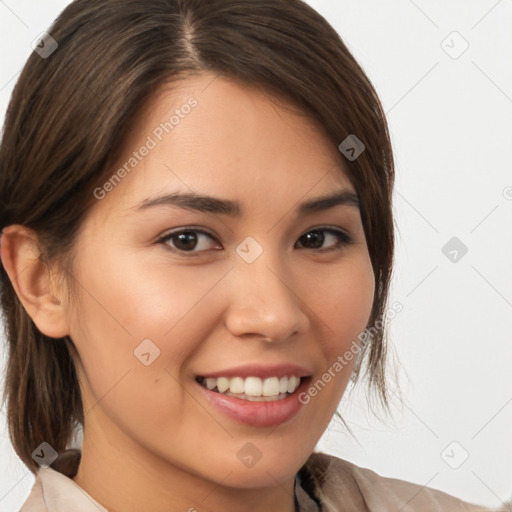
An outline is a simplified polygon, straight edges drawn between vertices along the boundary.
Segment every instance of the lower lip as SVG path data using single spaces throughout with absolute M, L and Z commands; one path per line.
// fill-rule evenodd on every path
M 299 394 L 307 388 L 310 378 L 303 378 L 299 388 L 292 394 L 283 399 L 272 401 L 261 401 L 263 402 L 250 401 L 218 393 L 210 390 L 196 382 L 197 385 L 210 403 L 224 414 L 241 423 L 253 426 L 262 427 L 276 426 L 285 422 L 297 415 L 303 405 L 298 399 Z

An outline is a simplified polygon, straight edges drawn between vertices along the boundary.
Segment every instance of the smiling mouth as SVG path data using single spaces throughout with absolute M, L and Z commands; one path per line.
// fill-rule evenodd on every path
M 291 375 L 279 378 L 277 377 L 271 377 L 263 379 L 254 376 L 250 376 L 246 378 L 238 377 L 210 377 L 206 378 L 202 376 L 197 377 L 196 381 L 202 386 L 213 392 L 250 401 L 272 401 L 281 400 L 295 393 L 302 381 L 301 377 Z

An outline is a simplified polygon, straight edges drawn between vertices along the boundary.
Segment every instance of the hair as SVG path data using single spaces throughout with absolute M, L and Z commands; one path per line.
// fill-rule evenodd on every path
M 353 133 L 365 144 L 365 150 L 356 160 L 346 160 L 346 172 L 359 197 L 363 225 L 375 279 L 375 292 L 369 325 L 384 317 L 392 268 L 394 237 L 391 199 L 394 177 L 393 157 L 385 115 L 373 86 L 338 34 L 320 14 L 300 0 L 74 0 L 61 14 L 48 31 L 59 45 L 47 59 L 32 51 L 16 84 L 6 114 L 0 150 L 0 229 L 18 223 L 36 231 L 42 264 L 64 270 L 73 290 L 74 247 L 83 219 L 96 200 L 93 191 L 108 179 L 133 121 L 160 87 L 202 72 L 211 72 L 284 98 L 322 126 L 328 139 L 337 146 Z M 57 339 L 42 335 L 24 309 L 3 266 L 0 266 L 1 304 L 8 348 L 7 367 L 3 400 L 8 400 L 7 419 L 11 441 L 22 462 L 35 474 L 39 467 L 31 453 L 45 440 L 60 454 L 66 449 L 77 427 L 84 424 L 84 415 L 73 355 L 76 350 L 69 336 Z M 360 348 L 351 379 L 368 376 L 368 391 L 375 390 L 382 404 L 389 406 L 385 367 L 387 347 L 385 329 L 374 329 Z

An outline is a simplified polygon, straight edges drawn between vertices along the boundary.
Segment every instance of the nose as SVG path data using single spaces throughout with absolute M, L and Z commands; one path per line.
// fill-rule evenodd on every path
M 285 341 L 293 335 L 306 332 L 309 327 L 308 309 L 304 303 L 305 297 L 301 297 L 290 271 L 285 269 L 283 265 L 278 263 L 277 258 L 272 258 L 268 250 L 262 253 L 254 262 L 248 263 L 240 259 L 236 261 L 235 266 L 230 274 L 229 305 L 226 316 L 226 327 L 233 336 L 240 337 L 251 337 L 257 339 L 265 338 L 274 342 Z M 302 275 L 297 277 L 304 283 Z

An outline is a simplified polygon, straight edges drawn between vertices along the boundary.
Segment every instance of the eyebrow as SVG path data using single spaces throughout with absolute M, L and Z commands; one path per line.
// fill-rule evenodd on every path
M 145 199 L 141 204 L 136 207 L 137 210 L 145 210 L 152 207 L 169 206 L 174 206 L 179 208 L 201 212 L 227 215 L 235 218 L 239 218 L 243 216 L 243 208 L 239 202 L 220 198 L 192 193 L 176 193 L 178 192 Z M 347 189 L 343 189 L 331 194 L 311 199 L 302 203 L 297 207 L 296 212 L 300 215 L 305 215 L 327 210 L 339 205 L 346 205 L 359 208 L 359 200 L 358 195 Z

